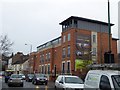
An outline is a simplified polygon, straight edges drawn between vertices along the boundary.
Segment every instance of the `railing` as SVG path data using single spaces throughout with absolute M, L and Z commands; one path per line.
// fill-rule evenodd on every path
M 120 70 L 120 64 L 92 64 L 87 66 L 89 67 L 87 68 L 94 69 L 100 69 L 105 70 L 103 69 L 112 70 Z

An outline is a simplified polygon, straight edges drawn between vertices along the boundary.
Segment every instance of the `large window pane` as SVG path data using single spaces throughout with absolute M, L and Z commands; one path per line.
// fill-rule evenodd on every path
M 68 55 L 66 56 L 70 57 L 70 46 L 68 46 Z
M 68 41 L 70 41 L 70 32 L 68 35 Z
M 66 54 L 65 51 L 66 51 L 65 48 L 63 48 L 62 52 L 62 56 L 64 59 Z

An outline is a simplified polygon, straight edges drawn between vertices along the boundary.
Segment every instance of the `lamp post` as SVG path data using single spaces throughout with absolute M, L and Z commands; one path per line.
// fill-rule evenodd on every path
M 30 47 L 29 58 L 29 69 L 31 74 L 32 70 L 31 72 L 31 65 L 30 67 L 31 63 L 31 58 L 30 57 L 32 50 L 32 44 L 26 44 L 24 45 L 29 45 Z
M 110 20 L 110 4 L 109 0 L 108 1 L 108 29 L 109 33 L 108 37 L 109 41 L 108 40 L 109 49 L 108 54 L 109 52 L 109 63 L 111 63 L 111 33 Z
M 32 44 L 24 44 L 26 45 L 30 45 L 30 54 L 32 51 Z

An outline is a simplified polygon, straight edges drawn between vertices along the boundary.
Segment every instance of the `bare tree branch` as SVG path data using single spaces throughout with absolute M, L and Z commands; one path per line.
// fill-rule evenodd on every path
M 1 34 L 0 39 L 0 53 L 6 55 L 8 55 L 11 51 L 11 47 L 13 44 L 14 43 L 9 40 L 7 35 L 2 36 Z

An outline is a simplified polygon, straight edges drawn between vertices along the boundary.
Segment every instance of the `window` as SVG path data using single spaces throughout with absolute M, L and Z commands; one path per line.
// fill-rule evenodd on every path
M 93 35 L 93 43 L 96 43 L 96 35 Z
M 70 57 L 70 46 L 68 46 L 68 55 L 66 56 Z
M 66 52 L 65 48 L 63 48 L 62 53 L 62 57 L 65 58 L 66 53 L 65 50 Z
M 68 35 L 68 41 L 70 41 L 70 32 Z
M 59 43 L 61 43 L 61 38 L 59 38 Z
M 42 58 L 40 54 L 40 64 L 42 62 Z
M 93 48 L 93 51 L 92 53 L 95 57 L 96 53 L 96 48 Z
M 56 80 L 59 81 L 61 80 L 61 76 L 58 76 Z
M 42 56 L 42 63 L 44 63 L 44 53 Z
M 40 73 L 42 72 L 41 65 L 39 65 L 39 69 Z
M 112 76 L 113 83 L 115 90 L 119 90 L 120 88 L 120 75 L 112 75 L 111 78 Z
M 107 76 L 103 75 L 102 74 L 100 81 L 100 88 L 101 90 L 106 89 L 107 90 L 111 90 L 111 88 L 109 80 Z
M 63 82 L 63 77 L 61 77 L 60 81 Z
M 46 62 L 48 58 L 47 56 L 47 52 L 46 54 Z
M 77 20 L 74 20 L 74 27 L 78 28 L 77 27 L 78 23 Z
M 49 53 L 47 53 L 47 61 L 49 58 Z
M 62 73 L 65 73 L 65 62 L 63 62 L 62 65 Z
M 51 56 L 50 58 L 50 51 L 48 54 L 48 58 L 50 61 Z
M 50 74 L 50 64 L 48 64 L 48 74 Z
M 45 65 L 45 75 L 47 72 L 47 65 Z
M 42 64 L 42 73 L 44 73 L 44 66 Z
M 63 39 L 63 44 L 66 40 L 66 36 L 64 34 Z
M 70 73 L 70 61 L 68 61 L 67 64 L 67 73 Z

